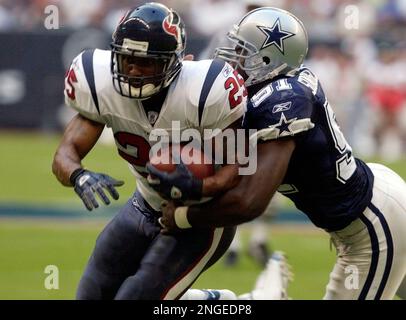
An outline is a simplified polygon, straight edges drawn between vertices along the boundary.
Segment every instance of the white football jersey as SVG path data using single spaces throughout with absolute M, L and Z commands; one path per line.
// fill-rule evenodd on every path
M 150 140 L 150 134 L 153 129 L 165 129 L 171 136 L 173 120 L 180 124 L 180 134 L 184 129 L 195 128 L 201 132 L 205 129 L 224 129 L 240 118 L 246 109 L 246 90 L 244 86 L 242 77 L 228 64 L 221 60 L 184 61 L 180 73 L 171 84 L 159 114 L 155 119 L 151 119 L 151 115 L 147 115 L 140 100 L 123 97 L 114 89 L 110 69 L 110 51 L 96 49 L 82 52 L 74 59 L 65 79 L 65 103 L 87 118 L 106 125 L 112 128 L 119 154 L 130 163 L 130 167 L 135 175 L 138 189 L 145 199 L 155 210 L 159 210 L 163 199 L 150 187 L 146 179 L 147 173 L 145 166 L 149 159 L 149 152 L 151 147 L 155 142 Z

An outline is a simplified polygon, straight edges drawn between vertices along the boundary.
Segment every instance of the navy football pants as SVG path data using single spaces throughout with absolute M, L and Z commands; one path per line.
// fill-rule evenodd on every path
M 220 258 L 228 248 L 234 236 L 235 228 L 216 228 L 188 229 L 175 235 L 160 235 L 160 227 L 157 221 L 160 214 L 151 208 L 137 191 L 134 195 L 103 230 L 96 241 L 96 245 L 80 282 L 77 293 L 77 299 L 143 299 L 177 299 L 190 287 L 200 274 Z

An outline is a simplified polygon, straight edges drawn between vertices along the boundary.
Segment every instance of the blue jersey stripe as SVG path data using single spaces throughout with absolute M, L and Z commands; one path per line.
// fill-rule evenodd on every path
M 392 236 L 388 224 L 384 216 L 380 210 L 371 203 L 368 207 L 374 214 L 378 217 L 384 231 L 387 245 L 387 255 L 385 267 L 383 276 L 376 295 L 374 300 L 378 300 L 381 298 L 383 291 L 385 287 L 391 270 L 393 259 L 393 255 L 394 249 Z
M 366 280 L 359 297 L 358 300 L 366 300 L 369 291 L 376 273 L 379 257 L 379 244 L 376 232 L 372 224 L 365 215 L 361 214 L 360 218 L 367 228 L 371 240 L 372 254 L 371 262 L 368 274 Z
M 204 82 L 202 88 L 199 100 L 198 111 L 199 121 L 199 125 L 200 125 L 205 104 L 208 97 L 210 91 L 217 77 L 223 68 L 225 64 L 225 60 L 216 59 L 214 60 L 213 60 L 208 71 Z
M 91 93 L 94 103 L 99 114 L 100 114 L 99 105 L 96 89 L 95 84 L 94 72 L 93 63 L 94 49 L 92 50 L 86 50 L 82 55 L 82 62 L 84 70 L 85 76 L 87 80 Z

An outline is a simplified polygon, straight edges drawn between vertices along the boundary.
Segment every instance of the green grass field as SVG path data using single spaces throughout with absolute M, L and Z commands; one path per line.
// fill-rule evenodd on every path
M 77 284 L 97 236 L 108 220 L 97 219 L 97 211 L 90 214 L 83 209 L 83 217 L 72 219 L 17 218 L 13 217 L 0 218 L 0 299 L 74 299 Z M 0 132 L 0 205 L 17 205 L 70 208 L 82 208 L 81 202 L 70 188 L 64 188 L 56 180 L 51 172 L 52 157 L 60 138 L 59 136 L 44 136 L 39 134 Z M 277 225 L 271 227 L 272 238 L 271 243 L 274 249 L 285 251 L 296 277 L 289 289 L 289 295 L 294 299 L 322 299 L 330 271 L 334 263 L 335 252 L 329 250 L 329 240 L 327 235 L 311 226 L 294 227 Z M 240 294 L 251 290 L 255 280 L 262 269 L 245 254 L 236 268 L 228 268 L 221 261 L 200 277 L 193 287 L 200 288 L 229 288 Z M 127 182 L 120 190 L 121 197 L 118 203 L 123 203 L 131 194 L 136 184 L 126 165 L 120 158 L 113 146 L 97 145 L 83 164 L 95 171 L 102 171 Z M 47 275 L 43 271 L 47 265 L 56 265 L 59 270 L 59 290 L 45 290 L 44 282 Z M 406 178 L 405 160 L 388 165 Z M 243 243 L 247 243 L 248 233 L 248 226 L 243 231 Z
M 54 153 L 59 143 L 60 137 L 54 135 L 48 136 L 32 133 L 20 133 L 0 132 L 0 139 L 1 152 L 0 163 L 0 202 L 23 203 L 73 205 L 81 206 L 81 202 L 72 191 L 72 189 L 61 186 L 50 171 Z M 94 171 L 102 171 L 126 182 L 124 186 L 120 188 L 121 197 L 120 202 L 124 203 L 135 187 L 135 181 L 128 169 L 127 164 L 119 156 L 115 148 L 111 146 L 97 145 L 88 156 L 83 164 Z
M 97 235 L 104 225 L 105 221 L 92 222 L 74 221 L 63 221 L 0 219 L 0 255 L 2 260 L 0 264 L 0 299 L 74 299 L 76 287 L 89 255 L 93 247 Z M 295 275 L 295 279 L 289 289 L 290 296 L 295 299 L 320 299 L 323 295 L 325 285 L 328 279 L 328 274 L 334 262 L 334 252 L 329 251 L 328 237 L 312 228 L 304 227 L 286 229 L 276 226 L 272 232 L 272 246 L 287 253 Z M 250 291 L 261 269 L 257 264 L 246 255 L 242 255 L 241 259 L 236 267 L 226 267 L 222 260 L 201 276 L 195 284 L 194 288 L 227 288 L 241 294 Z M 59 273 L 59 290 L 46 290 L 44 283 L 47 276 L 44 272 L 47 265 L 54 265 L 58 267 Z M 248 229 L 244 229 L 243 234 L 244 240 L 248 235 Z

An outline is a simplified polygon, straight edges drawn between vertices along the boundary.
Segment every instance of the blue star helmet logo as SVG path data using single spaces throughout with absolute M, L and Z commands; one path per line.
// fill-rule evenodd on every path
M 271 28 L 262 26 L 257 26 L 266 36 L 267 37 L 263 44 L 261 48 L 262 49 L 266 48 L 272 45 L 275 45 L 283 55 L 284 53 L 284 40 L 289 38 L 295 35 L 296 34 L 283 30 L 282 29 L 279 17 Z

